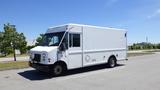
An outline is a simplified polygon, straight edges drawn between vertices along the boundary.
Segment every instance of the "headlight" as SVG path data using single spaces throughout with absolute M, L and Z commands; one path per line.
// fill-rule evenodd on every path
M 46 54 L 44 53 L 43 52 L 42 57 L 46 57 Z
M 42 56 L 43 61 L 45 61 L 46 55 L 47 54 L 43 53 Z

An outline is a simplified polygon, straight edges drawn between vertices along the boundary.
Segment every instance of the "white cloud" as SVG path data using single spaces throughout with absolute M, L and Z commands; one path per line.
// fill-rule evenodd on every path
M 147 17 L 149 19 L 159 16 L 160 16 L 160 8 L 158 9 L 152 14 Z

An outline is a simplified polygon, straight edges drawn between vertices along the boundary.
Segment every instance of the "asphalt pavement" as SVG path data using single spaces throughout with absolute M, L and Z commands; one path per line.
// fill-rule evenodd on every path
M 38 72 L 31 68 L 15 70 L 1 71 L 0 72 L 0 90 L 160 90 L 160 54 L 155 54 L 149 55 L 134 57 L 130 57 L 128 61 L 121 61 L 117 67 L 113 68 L 108 68 L 103 65 L 101 65 L 85 68 L 72 70 L 67 73 L 66 75 L 58 77 L 53 77 L 45 73 Z

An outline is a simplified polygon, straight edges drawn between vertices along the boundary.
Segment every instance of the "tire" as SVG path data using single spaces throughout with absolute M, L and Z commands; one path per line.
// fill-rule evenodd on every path
M 108 63 L 107 63 L 110 68 L 114 68 L 115 67 L 117 63 L 116 62 L 116 58 L 114 57 L 110 57 L 108 61 Z
M 55 76 L 59 76 L 63 74 L 65 69 L 64 68 L 61 64 L 55 64 L 52 69 L 51 73 Z

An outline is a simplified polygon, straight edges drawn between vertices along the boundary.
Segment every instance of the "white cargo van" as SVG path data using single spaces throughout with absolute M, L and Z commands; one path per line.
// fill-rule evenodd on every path
M 111 68 L 115 67 L 115 66 L 119 60 L 126 60 L 127 58 L 127 31 L 122 29 L 111 28 L 94 26 L 89 25 L 71 24 L 67 24 L 61 26 L 53 27 L 49 28 L 45 34 L 43 38 L 43 42 L 38 46 L 30 50 L 30 58 L 29 65 L 34 68 L 38 70 L 49 72 L 51 72 L 55 75 L 59 75 L 63 73 L 65 70 L 79 68 L 94 65 L 107 63 Z

